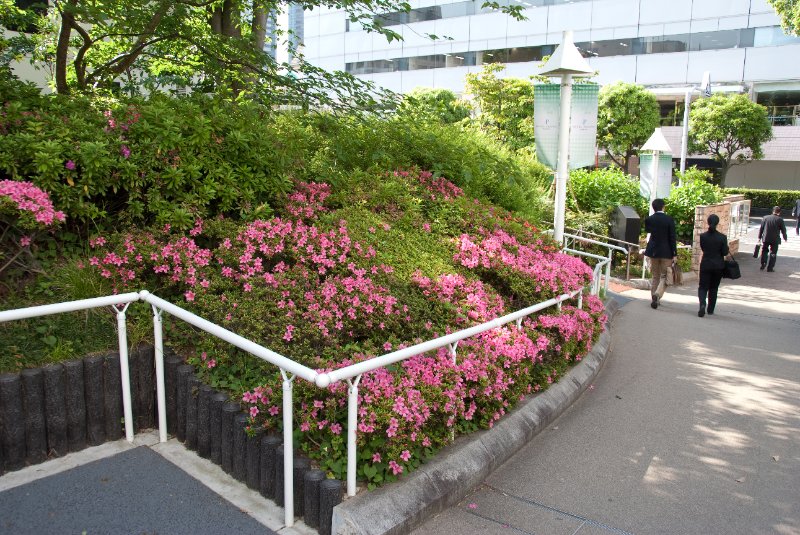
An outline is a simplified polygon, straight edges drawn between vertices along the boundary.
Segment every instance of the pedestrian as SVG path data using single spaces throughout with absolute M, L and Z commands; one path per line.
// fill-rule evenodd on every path
M 650 259 L 652 279 L 651 284 L 651 308 L 656 309 L 665 291 L 668 268 L 677 262 L 677 247 L 675 225 L 674 220 L 664 212 L 665 200 L 658 198 L 653 200 L 652 205 L 654 213 L 645 219 L 645 229 L 649 236 L 644 255 Z
M 716 214 L 712 214 L 707 217 L 708 230 L 700 235 L 700 245 L 702 252 L 702 258 L 700 264 L 699 282 L 698 289 L 699 307 L 698 316 L 702 318 L 707 313 L 713 316 L 717 299 L 718 290 L 722 277 L 725 257 L 730 255 L 726 236 L 716 230 L 719 223 L 719 218 Z
M 782 209 L 778 206 L 774 206 L 771 215 L 765 216 L 762 220 L 758 235 L 759 241 L 762 245 L 760 261 L 761 262 L 760 269 L 764 270 L 766 266 L 768 272 L 773 272 L 777 257 L 778 247 L 781 242 L 779 234 L 783 234 L 783 239 L 788 241 L 787 233 L 784 221 L 780 214 Z
M 800 235 L 800 198 L 796 200 L 792 212 L 792 216 L 796 218 L 796 235 Z

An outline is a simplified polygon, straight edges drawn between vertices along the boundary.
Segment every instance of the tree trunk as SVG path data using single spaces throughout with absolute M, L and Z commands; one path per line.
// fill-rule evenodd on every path
M 253 13 L 253 18 L 251 27 L 252 31 L 252 35 L 253 45 L 256 50 L 261 51 L 264 49 L 267 28 L 268 12 L 265 5 L 260 0 L 254 0 L 252 9 Z
M 68 9 L 66 10 L 60 10 L 61 20 L 61 26 L 58 39 L 56 51 L 55 69 L 56 89 L 57 93 L 62 94 L 68 94 L 70 90 L 67 81 L 67 59 L 72 27 L 75 23 L 74 14 Z M 77 0 L 70 0 L 67 5 L 72 6 L 77 5 Z

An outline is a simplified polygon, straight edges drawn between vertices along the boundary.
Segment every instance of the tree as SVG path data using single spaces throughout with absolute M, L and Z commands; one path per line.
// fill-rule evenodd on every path
M 400 112 L 425 120 L 433 120 L 447 124 L 457 123 L 470 117 L 471 111 L 470 105 L 459 99 L 452 91 L 444 89 L 422 88 L 416 88 L 406 95 L 400 107 Z
M 639 147 L 646 142 L 660 122 L 660 109 L 655 95 L 639 85 L 621 82 L 602 86 L 599 94 L 598 107 L 598 146 L 606 150 L 609 156 L 616 165 L 623 169 L 624 173 L 628 174 L 630 158 L 637 153 Z
M 393 105 L 396 95 L 343 72 L 328 72 L 306 62 L 299 50 L 290 50 L 296 61 L 292 65 L 276 62 L 265 50 L 268 17 L 277 15 L 287 3 L 280 0 L 53 0 L 47 13 L 38 16 L 40 32 L 12 42 L 6 39 L 0 42 L 0 61 L 34 50 L 33 62 L 50 63 L 54 74 L 54 83 L 57 93 L 111 91 L 118 85 L 132 93 L 172 86 L 193 86 L 204 92 L 225 88 L 234 94 L 251 93 L 271 103 L 357 108 L 373 108 L 385 101 Z M 401 34 L 385 26 L 375 14 L 396 11 L 410 11 L 411 5 L 403 0 L 304 0 L 301 5 L 308 10 L 321 6 L 345 10 L 350 21 L 359 24 L 364 30 L 381 34 L 390 41 L 401 39 Z M 0 30 L 20 23 L 21 11 L 34 16 L 44 3 L 21 10 L 16 9 L 12 0 L 0 0 Z M 521 6 L 501 6 L 495 1 L 487 4 L 516 18 L 521 18 Z
M 781 18 L 781 23 L 784 30 L 788 33 L 795 35 L 800 35 L 800 0 L 768 0 L 777 13 Z
M 534 107 L 534 87 L 530 80 L 514 78 L 500 78 L 496 75 L 506 67 L 499 64 L 488 64 L 478 73 L 470 73 L 466 75 L 466 90 L 474 96 L 480 111 L 477 119 L 481 129 L 499 140 L 509 144 L 514 149 L 531 148 L 534 143 L 534 127 L 533 123 Z
M 733 165 L 745 163 L 763 157 L 762 144 L 772 139 L 772 129 L 766 108 L 750 100 L 747 95 L 741 94 L 731 96 L 716 94 L 709 98 L 699 100 L 693 104 L 690 114 L 689 149 L 694 153 L 709 153 L 721 165 L 720 178 L 721 184 L 724 188 L 726 174 Z

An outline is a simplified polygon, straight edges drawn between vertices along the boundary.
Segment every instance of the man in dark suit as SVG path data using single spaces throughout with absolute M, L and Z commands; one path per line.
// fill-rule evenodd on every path
M 652 279 L 651 284 L 651 307 L 656 310 L 666 288 L 666 280 L 669 267 L 677 260 L 677 247 L 675 225 L 674 220 L 663 211 L 665 204 L 664 199 L 655 199 L 652 203 L 654 213 L 645 219 L 645 230 L 650 234 L 644 255 L 650 258 Z
M 761 263 L 760 269 L 764 270 L 766 266 L 768 272 L 773 272 L 776 261 L 778 247 L 781 242 L 780 237 L 781 233 L 784 240 L 788 240 L 786 228 L 783 219 L 780 215 L 782 209 L 778 206 L 775 206 L 771 215 L 765 216 L 762 220 L 758 235 L 759 241 L 763 243 L 761 255 L 760 259 Z
M 792 216 L 796 218 L 796 235 L 800 235 L 800 199 L 796 199 L 792 212 Z

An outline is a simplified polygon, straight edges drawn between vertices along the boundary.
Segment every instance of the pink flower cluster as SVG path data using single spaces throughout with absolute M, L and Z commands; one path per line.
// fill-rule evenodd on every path
M 297 218 L 311 218 L 325 211 L 324 202 L 331 192 L 329 185 L 324 183 L 299 183 L 296 188 L 288 197 L 288 201 L 286 205 L 286 209 L 289 214 Z
M 464 195 L 464 191 L 453 183 L 442 177 L 435 177 L 433 173 L 423 170 L 401 171 L 394 171 L 394 175 L 398 177 L 415 177 L 419 182 L 428 192 L 431 200 L 436 200 L 440 197 L 445 200 L 451 200 Z
M 423 294 L 427 297 L 437 299 L 454 305 L 457 315 L 456 321 L 460 324 L 477 324 L 485 322 L 505 314 L 504 304 L 501 297 L 493 291 L 489 291 L 481 281 L 473 280 L 467 280 L 463 275 L 451 274 L 442 275 L 434 282 L 417 271 L 412 277 L 412 281 L 423 289 Z
M 15 205 L 18 210 L 31 213 L 36 222 L 49 226 L 55 223 L 65 221 L 65 214 L 60 211 L 56 211 L 48 194 L 39 188 L 28 182 L 21 182 L 10 180 L 2 180 L 0 183 L 0 202 L 4 198 L 8 199 Z
M 505 272 L 514 272 L 531 280 L 536 293 L 555 295 L 576 290 L 585 286 L 591 281 L 592 270 L 578 258 L 559 252 L 548 251 L 542 247 L 542 240 L 538 239 L 531 243 L 520 243 L 516 238 L 500 228 L 490 232 L 480 228 L 477 236 L 463 234 L 459 239 L 457 252 L 454 256 L 455 261 L 468 268 Z

